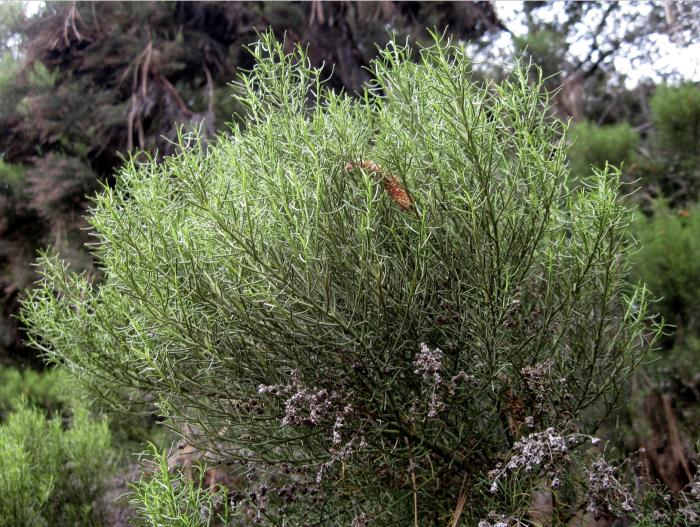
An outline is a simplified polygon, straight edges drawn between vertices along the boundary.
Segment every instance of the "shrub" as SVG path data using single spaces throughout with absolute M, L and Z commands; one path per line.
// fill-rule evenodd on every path
M 245 129 L 233 124 L 230 135 L 205 148 L 197 136 L 181 136 L 179 153 L 160 164 L 130 162 L 119 175 L 118 185 L 97 197 L 90 221 L 98 236 L 93 248 L 105 276 L 99 289 L 52 256 L 43 258 L 43 279 L 26 303 L 23 316 L 34 344 L 107 398 L 118 401 L 135 392 L 154 394 L 165 414 L 189 424 L 198 442 L 237 465 L 248 486 L 247 499 L 270 524 L 279 516 L 327 525 L 445 524 L 462 495 L 469 525 L 487 511 L 488 473 L 525 432 L 549 429 L 590 431 L 613 404 L 655 332 L 647 327 L 646 292 L 627 283 L 627 229 L 632 217 L 618 195 L 619 173 L 609 167 L 594 173 L 586 187 L 569 193 L 562 123 L 550 122 L 541 78 L 533 85 L 526 80 L 533 71 L 518 67 L 503 85 L 473 83 L 465 48 L 438 40 L 412 61 L 410 49 L 391 44 L 373 65 L 375 79 L 358 100 L 327 90 L 301 50 L 288 55 L 268 35 L 252 49 L 257 66 L 236 85 L 236 97 L 247 109 Z
M 25 170 L 22 166 L 5 162 L 0 156 L 0 235 L 9 231 L 22 221 L 27 205 Z M 12 257 L 12 243 L 8 240 L 4 240 L 0 247 L 0 265 L 4 264 L 4 261 Z
M 626 122 L 618 124 L 600 126 L 584 121 L 573 126 L 569 133 L 573 143 L 569 155 L 573 175 L 579 178 L 585 178 L 590 174 L 592 166 L 602 170 L 607 163 L 614 165 L 619 165 L 632 159 L 640 139 L 639 134 Z
M 700 88 L 690 84 L 677 87 L 658 86 L 650 102 L 654 127 L 651 144 L 654 162 L 648 164 L 650 169 L 642 171 L 641 176 L 653 183 L 657 184 L 673 206 L 683 205 L 698 198 L 700 191 L 700 157 L 697 146 L 700 142 Z
M 41 372 L 29 369 L 22 370 L 9 367 L 0 367 L 0 418 L 6 418 L 12 411 L 29 403 L 30 407 L 36 407 L 49 415 L 66 415 L 74 405 L 78 403 L 78 397 L 68 388 L 69 380 L 64 371 L 57 369 L 51 369 Z
M 651 99 L 650 104 L 652 111 L 655 136 L 661 148 L 667 151 L 676 152 L 681 155 L 697 158 L 698 154 L 697 146 L 700 141 L 700 88 L 690 83 L 676 87 L 662 85 L 657 87 Z
M 636 278 L 645 283 L 655 297 L 660 298 L 655 305 L 668 324 L 675 327 L 675 334 L 681 341 L 684 335 L 700 335 L 700 320 L 697 316 L 700 312 L 700 245 L 696 242 L 700 236 L 700 206 L 694 206 L 688 209 L 674 210 L 662 203 L 658 203 L 651 218 L 643 218 L 635 224 L 634 233 L 639 242 L 640 248 L 634 259 L 633 269 Z M 670 345 L 672 339 L 667 341 Z
M 169 468 L 167 455 L 151 445 L 150 451 L 155 465 L 150 473 L 143 475 L 139 481 L 132 486 L 133 490 L 131 504 L 136 512 L 136 524 L 146 527 L 206 527 L 225 524 L 230 521 L 226 488 L 204 488 L 205 474 L 204 465 L 192 466 L 189 474 Z
M 110 467 L 110 436 L 106 421 L 94 421 L 83 407 L 75 410 L 68 427 L 64 429 L 60 418 L 48 420 L 43 413 L 24 404 L 18 407 L 0 427 L 0 526 L 43 526 L 102 525 L 97 501 Z

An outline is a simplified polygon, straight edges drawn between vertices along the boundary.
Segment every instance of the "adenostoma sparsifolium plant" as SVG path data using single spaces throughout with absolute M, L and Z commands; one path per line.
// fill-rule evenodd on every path
M 576 193 L 568 190 L 562 124 L 548 116 L 548 100 L 536 69 L 518 66 L 504 83 L 474 82 L 465 48 L 441 39 L 417 51 L 393 43 L 373 65 L 374 80 L 359 98 L 328 91 L 300 48 L 288 55 L 268 34 L 251 50 L 258 64 L 234 86 L 236 96 L 246 109 L 246 123 L 206 147 L 196 135 L 182 136 L 179 153 L 161 163 L 130 161 L 119 174 L 117 185 L 96 197 L 90 220 L 97 237 L 93 249 L 105 276 L 98 288 L 53 257 L 43 258 L 43 279 L 25 305 L 24 317 L 35 345 L 105 397 L 120 405 L 135 393 L 152 394 L 165 414 L 188 424 L 202 444 L 238 466 L 246 485 L 241 499 L 267 524 L 354 525 L 447 525 L 461 496 L 461 520 L 473 525 L 490 510 L 489 476 L 521 437 L 550 429 L 569 434 L 589 434 L 615 403 L 628 376 L 655 335 L 648 322 L 646 293 L 627 283 L 627 228 L 632 217 L 618 194 L 619 173 L 611 168 L 595 173 Z

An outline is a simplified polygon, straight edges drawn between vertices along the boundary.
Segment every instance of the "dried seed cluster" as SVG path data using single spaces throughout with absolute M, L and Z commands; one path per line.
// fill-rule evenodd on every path
M 348 172 L 359 168 L 370 172 L 376 176 L 383 186 L 385 191 L 393 201 L 399 205 L 402 210 L 410 210 L 413 204 L 410 196 L 397 177 L 386 171 L 378 164 L 370 160 L 361 160 L 357 162 L 347 162 L 344 169 Z

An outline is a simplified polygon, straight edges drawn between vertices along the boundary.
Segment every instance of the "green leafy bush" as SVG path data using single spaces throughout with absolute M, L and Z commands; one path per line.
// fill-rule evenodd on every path
M 226 488 L 204 488 L 205 473 L 203 465 L 193 465 L 187 475 L 180 470 L 174 470 L 169 467 L 167 455 L 152 445 L 150 450 L 155 466 L 134 485 L 131 504 L 137 515 L 135 524 L 146 527 L 207 527 L 227 524 L 230 519 Z
M 677 87 L 662 85 L 657 87 L 651 99 L 650 104 L 652 111 L 655 137 L 660 146 L 667 151 L 676 152 L 680 155 L 693 156 L 697 161 L 700 138 L 700 88 L 692 84 L 688 84 Z
M 0 116 L 10 110 L 18 101 L 15 95 L 17 90 L 12 89 L 12 84 L 15 82 L 20 69 L 19 48 L 22 39 L 13 29 L 24 16 L 24 6 L 19 2 L 8 2 L 0 4 Z
M 98 503 L 105 479 L 110 473 L 111 462 L 109 429 L 106 422 L 93 420 L 85 408 L 75 408 L 68 427 L 64 429 L 61 418 L 49 419 L 40 411 L 23 404 L 0 425 L 0 526 L 14 527 L 21 526 L 43 526 L 102 525 Z
M 659 298 L 655 305 L 668 324 L 676 328 L 669 328 L 678 339 L 700 334 L 700 245 L 697 241 L 700 237 L 700 206 L 696 205 L 688 209 L 674 210 L 660 202 L 655 208 L 652 217 L 639 219 L 633 231 L 640 244 L 639 252 L 635 255 L 633 268 L 635 276 L 649 288 L 653 295 Z
M 700 143 L 700 88 L 691 84 L 687 84 L 678 87 L 662 86 L 657 87 L 650 103 L 652 111 L 653 129 L 650 142 L 652 158 L 640 174 L 647 184 L 655 184 L 668 199 L 672 206 L 682 206 L 697 199 L 700 194 L 700 153 L 697 148 Z
M 57 369 L 49 369 L 41 372 L 29 369 L 22 370 L 10 367 L 0 367 L 0 417 L 5 418 L 15 409 L 23 407 L 26 403 L 43 411 L 48 415 L 61 415 L 70 412 L 71 407 L 78 404 L 78 398 L 68 386 L 70 382 L 64 371 Z
M 618 166 L 624 162 L 627 162 L 633 158 L 640 139 L 639 134 L 626 122 L 618 124 L 601 126 L 585 121 L 573 126 L 570 130 L 570 136 L 573 142 L 569 154 L 572 173 L 578 178 L 585 178 L 590 174 L 592 166 L 600 169 L 604 168 L 607 163 Z
M 0 156 L 0 212 L 2 219 L 0 222 L 0 232 L 4 232 L 10 229 L 21 218 L 21 214 L 17 214 L 17 209 L 21 207 L 21 203 L 27 204 L 25 171 L 23 167 L 19 165 L 5 162 Z M 1 245 L 0 248 L 0 257 L 7 257 L 3 253 Z
M 130 162 L 119 175 L 117 187 L 97 196 L 90 221 L 98 236 L 93 248 L 105 277 L 98 288 L 53 257 L 43 258 L 43 280 L 26 303 L 23 316 L 35 345 L 109 400 L 124 401 L 124 394 L 152 393 L 164 413 L 191 426 L 194 440 L 237 467 L 248 489 L 233 516 L 255 507 L 261 522 L 301 521 L 329 525 L 445 525 L 462 502 L 461 520 L 472 526 L 501 499 L 506 513 L 526 516 L 528 490 L 539 484 L 544 465 L 522 473 L 523 491 L 510 501 L 488 474 L 526 434 L 593 430 L 620 393 L 655 333 L 648 328 L 646 293 L 627 283 L 627 230 L 632 216 L 618 195 L 619 173 L 610 168 L 594 172 L 583 189 L 569 192 L 562 123 L 550 121 L 541 79 L 533 85 L 527 79 L 538 72 L 519 68 L 501 85 L 473 83 L 465 49 L 439 40 L 410 61 L 411 50 L 392 44 L 373 65 L 374 80 L 359 100 L 326 89 L 300 49 L 289 55 L 268 36 L 252 50 L 258 64 L 236 87 L 236 97 L 246 109 L 246 128 L 233 125 L 229 136 L 206 148 L 195 134 L 180 137 L 180 152 L 161 164 Z

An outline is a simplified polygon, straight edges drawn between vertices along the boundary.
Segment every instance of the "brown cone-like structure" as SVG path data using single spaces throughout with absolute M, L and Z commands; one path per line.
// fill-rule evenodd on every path
M 369 160 L 361 160 L 357 162 L 348 162 L 345 166 L 345 171 L 350 171 L 356 169 L 363 169 L 376 175 L 378 179 L 382 184 L 385 191 L 391 198 L 396 203 L 400 206 L 402 210 L 409 210 L 412 206 L 412 201 L 407 191 L 401 184 L 397 177 L 383 170 L 381 166 L 373 161 Z

